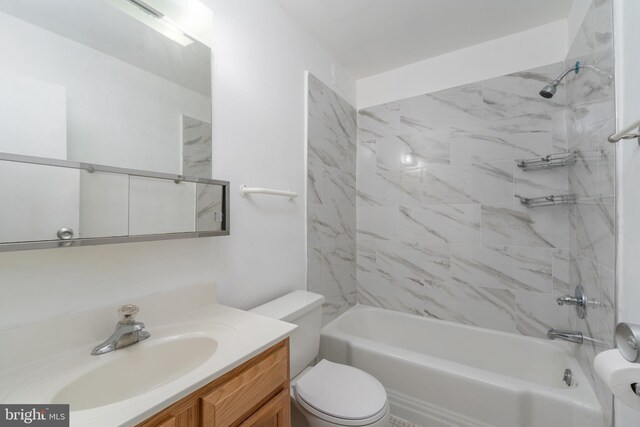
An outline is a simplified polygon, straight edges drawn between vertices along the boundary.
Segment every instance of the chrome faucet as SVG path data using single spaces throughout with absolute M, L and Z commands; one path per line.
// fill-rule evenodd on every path
M 573 296 L 567 295 L 566 295 L 556 298 L 556 300 L 559 306 L 566 305 L 581 306 L 585 305 L 582 299 L 579 299 Z
M 578 331 L 573 331 L 554 329 L 553 328 L 548 330 L 547 335 L 548 339 L 559 339 L 579 344 L 583 344 L 584 338 L 582 332 Z
M 596 301 L 589 299 L 585 294 L 582 286 L 578 285 L 575 289 L 575 292 L 573 296 L 569 295 L 564 295 L 557 298 L 556 299 L 557 304 L 561 306 L 565 305 L 570 306 L 575 306 L 576 312 L 579 318 L 584 319 L 587 315 L 587 307 L 593 307 L 597 306 Z
M 126 347 L 146 339 L 150 337 L 150 333 L 143 330 L 145 326 L 144 323 L 135 321 L 135 315 L 139 312 L 139 308 L 132 304 L 122 305 L 118 311 L 120 318 L 116 326 L 114 333 L 105 341 L 94 348 L 91 353 L 93 355 L 99 355 L 103 354 Z

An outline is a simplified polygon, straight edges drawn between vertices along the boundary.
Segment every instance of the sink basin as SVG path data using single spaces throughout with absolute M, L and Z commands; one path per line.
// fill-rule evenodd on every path
M 220 377 L 248 359 L 281 340 L 296 328 L 292 325 L 221 305 L 213 304 L 182 313 L 172 314 L 185 304 L 186 299 L 180 299 L 175 306 L 167 306 L 166 318 L 160 318 L 160 306 L 155 319 L 144 319 L 151 337 L 137 344 L 98 356 L 91 355 L 91 350 L 111 333 L 112 324 L 103 324 L 100 328 L 82 323 L 71 325 L 66 319 L 60 323 L 42 325 L 35 338 L 42 334 L 44 341 L 35 343 L 36 354 L 26 363 L 0 373 L 0 404 L 22 404 L 26 402 L 70 404 L 69 418 L 72 426 L 110 427 L 136 425 Z M 43 354 L 42 350 L 56 339 L 52 354 Z M 73 325 L 80 329 L 81 337 L 69 337 L 76 332 Z M 11 342 L 22 343 L 10 333 Z M 92 339 L 87 339 L 90 331 Z
M 52 398 L 52 403 L 69 404 L 73 411 L 90 409 L 128 399 L 147 392 L 177 379 L 199 367 L 213 355 L 218 347 L 218 342 L 210 336 L 190 336 L 137 344 L 99 357 L 113 359 L 95 367 L 66 385 Z
M 112 352 L 97 356 L 91 355 L 91 349 L 97 343 L 90 343 L 52 357 L 27 375 L 21 374 L 21 380 L 5 395 L 0 397 L 3 403 L 18 403 L 29 401 L 70 405 L 70 409 L 76 421 L 88 414 L 110 414 L 131 407 L 138 408 L 150 399 L 161 400 L 175 395 L 176 391 L 189 387 L 193 382 L 210 374 L 219 363 L 223 363 L 234 350 L 238 337 L 236 328 L 224 323 L 198 320 L 161 325 L 150 327 L 151 337 L 141 342 Z

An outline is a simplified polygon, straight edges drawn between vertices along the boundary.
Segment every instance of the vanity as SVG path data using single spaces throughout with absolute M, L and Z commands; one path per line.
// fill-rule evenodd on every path
M 139 320 L 143 321 L 150 337 L 129 346 L 100 355 L 91 355 L 92 349 L 111 334 L 117 317 L 113 306 L 0 332 L 0 341 L 16 351 L 0 353 L 0 404 L 69 404 L 71 427 L 112 427 L 116 426 L 167 427 L 189 427 L 258 426 L 285 427 L 290 424 L 289 363 L 289 336 L 296 329 L 295 325 L 219 304 L 215 300 L 213 285 L 209 284 L 160 294 L 131 301 L 140 307 Z
M 140 427 L 194 427 L 198 426 L 215 427 L 239 426 L 248 427 L 288 427 L 290 423 L 289 366 L 289 347 L 288 339 L 279 343 L 226 374 L 184 398 L 147 420 L 139 424 Z

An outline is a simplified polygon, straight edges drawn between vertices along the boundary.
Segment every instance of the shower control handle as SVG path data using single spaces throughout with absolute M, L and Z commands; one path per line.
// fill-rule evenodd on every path
M 570 305 L 574 306 L 583 305 L 583 301 L 582 300 L 572 296 L 568 295 L 563 295 L 565 296 L 558 297 L 556 300 L 558 304 L 558 305 L 562 306 L 563 305 Z
M 561 296 L 556 299 L 557 304 L 561 306 L 565 305 L 574 306 L 576 307 L 576 312 L 579 318 L 584 319 L 587 314 L 586 310 L 588 305 L 592 303 L 587 297 L 584 292 L 583 287 L 579 285 L 575 288 L 575 292 L 574 296 L 568 295 Z

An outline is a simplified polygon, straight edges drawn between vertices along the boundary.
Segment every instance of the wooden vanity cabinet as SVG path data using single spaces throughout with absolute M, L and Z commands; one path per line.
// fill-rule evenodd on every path
M 289 342 L 288 338 L 279 343 L 167 408 L 137 426 L 143 427 L 290 427 L 289 363 Z

